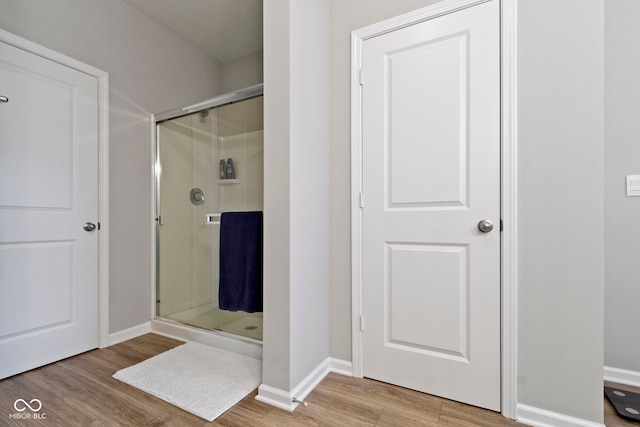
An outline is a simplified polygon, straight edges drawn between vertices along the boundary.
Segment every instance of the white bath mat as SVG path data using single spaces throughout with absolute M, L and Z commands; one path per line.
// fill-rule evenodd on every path
M 261 381 L 261 360 L 198 343 L 186 343 L 135 365 L 116 372 L 113 377 L 173 404 L 206 420 L 211 421 L 230 408 L 253 390 L 258 387 Z

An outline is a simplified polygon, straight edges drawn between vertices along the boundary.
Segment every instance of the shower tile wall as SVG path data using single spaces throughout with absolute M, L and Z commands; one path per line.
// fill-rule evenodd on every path
M 233 158 L 237 176 L 242 177 L 237 179 L 238 184 L 226 185 L 220 185 L 222 207 L 223 211 L 245 211 L 262 210 L 263 202 L 263 190 L 262 173 L 263 155 L 262 147 L 263 131 L 257 131 L 249 133 L 235 135 L 220 138 L 220 145 L 225 156 Z
M 241 103 L 228 105 L 219 109 L 217 127 L 220 157 L 225 159 L 232 158 L 236 172 L 236 184 L 226 185 L 225 181 L 220 181 L 220 208 L 224 211 L 250 211 L 263 209 L 263 133 L 262 96 Z

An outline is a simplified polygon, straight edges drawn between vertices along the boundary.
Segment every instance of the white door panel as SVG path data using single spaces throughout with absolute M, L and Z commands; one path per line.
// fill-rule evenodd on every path
M 98 231 L 84 231 L 84 222 L 98 223 L 98 83 L 96 78 L 0 41 L 0 94 L 10 100 L 0 105 L 0 379 L 97 347 L 98 342 Z
M 467 38 L 464 33 L 442 40 L 437 40 L 386 53 L 384 84 L 387 89 L 386 109 L 383 114 L 387 115 L 389 128 L 387 147 L 389 181 L 390 187 L 389 207 L 395 208 L 410 207 L 425 207 L 431 204 L 441 205 L 462 206 L 466 203 L 467 177 L 466 105 L 466 50 Z M 418 100 L 415 94 L 429 94 L 430 99 Z M 437 186 L 418 185 L 420 184 L 438 182 Z M 416 141 L 416 144 L 408 144 L 403 141 Z M 432 102 L 433 98 L 444 101 Z M 428 64 L 439 64 L 435 68 Z M 429 143 L 418 143 L 418 139 Z
M 364 40 L 362 49 L 363 191 L 366 202 L 362 215 L 363 227 L 363 313 L 366 325 L 363 332 L 363 371 L 365 376 L 495 410 L 500 409 L 500 167 L 499 6 L 496 0 Z M 481 219 L 488 219 L 496 225 L 492 232 L 482 234 L 476 226 Z

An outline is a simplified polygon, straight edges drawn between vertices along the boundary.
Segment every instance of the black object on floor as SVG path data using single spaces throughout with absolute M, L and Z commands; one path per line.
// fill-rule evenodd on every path
M 629 420 L 640 421 L 640 394 L 605 386 L 604 386 L 605 394 L 616 410 L 619 416 Z

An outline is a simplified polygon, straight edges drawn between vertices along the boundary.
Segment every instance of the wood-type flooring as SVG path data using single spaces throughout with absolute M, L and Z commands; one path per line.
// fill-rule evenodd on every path
M 211 425 L 234 426 L 395 426 L 508 427 L 523 425 L 493 412 L 372 380 L 347 377 L 331 373 L 306 398 L 308 406 L 299 406 L 292 414 L 255 400 L 256 390 L 211 423 L 111 377 L 116 372 L 183 343 L 155 334 L 147 334 L 107 348 L 95 350 L 18 375 L 0 381 L 0 426 L 178 426 L 182 427 Z M 38 413 L 39 419 L 18 419 L 14 405 L 17 399 L 39 399 L 43 405 Z M 638 426 L 621 420 L 605 405 L 606 426 L 611 427 Z

